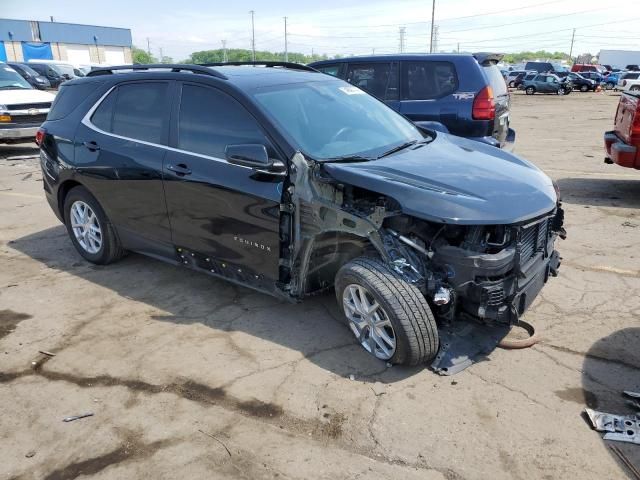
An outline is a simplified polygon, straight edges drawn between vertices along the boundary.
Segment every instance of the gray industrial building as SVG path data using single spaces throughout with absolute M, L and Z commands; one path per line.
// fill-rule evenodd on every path
M 54 22 L 5 19 L 0 19 L 0 61 L 56 60 L 63 61 L 75 64 L 127 64 L 132 63 L 131 53 L 132 39 L 130 29 Z

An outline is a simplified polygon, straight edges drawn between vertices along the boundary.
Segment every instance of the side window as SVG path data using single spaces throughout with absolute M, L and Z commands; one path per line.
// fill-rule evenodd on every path
M 536 81 L 545 81 L 545 76 L 541 75 L 536 75 L 538 76 L 535 76 L 533 80 Z
M 382 100 L 398 100 L 398 94 L 397 64 L 378 62 L 374 63 L 350 63 L 348 66 L 346 80 L 350 83 L 366 91 L 372 95 Z
M 546 78 L 546 82 L 551 83 L 553 83 L 555 80 L 556 79 L 552 76 L 547 76 Z
M 334 64 L 330 65 L 323 65 L 316 68 L 318 70 L 323 73 L 338 77 L 340 69 L 340 64 Z
M 455 92 L 458 87 L 458 80 L 456 71 L 454 65 L 449 62 L 427 61 L 407 61 L 402 63 L 403 91 L 402 100 L 422 100 L 433 99 L 445 96 Z
M 166 130 L 169 110 L 167 101 L 168 87 L 167 82 L 149 82 L 145 83 L 126 84 L 121 85 L 107 96 L 93 114 L 91 121 L 95 126 L 107 132 L 138 140 L 159 144 L 164 143 L 164 134 Z
M 271 156 L 276 156 L 269 142 L 254 117 L 241 105 L 234 99 L 221 91 L 210 88 L 186 84 L 182 88 L 182 92 L 178 122 L 178 148 L 192 152 L 219 158 L 224 158 L 225 146 L 233 144 L 245 144 L 249 143 L 266 145 Z

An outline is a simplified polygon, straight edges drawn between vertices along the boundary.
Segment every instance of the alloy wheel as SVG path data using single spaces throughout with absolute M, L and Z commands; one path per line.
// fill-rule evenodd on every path
M 389 317 L 380 304 L 366 288 L 357 284 L 350 284 L 343 290 L 343 305 L 345 314 L 349 322 L 349 326 L 361 345 L 370 353 L 382 360 L 388 360 L 394 355 L 396 348 L 396 335 Z
M 95 254 L 99 252 L 102 246 L 102 231 L 97 217 L 95 213 L 88 204 L 79 200 L 73 203 L 70 208 L 71 220 L 71 226 L 75 237 L 79 245 L 87 252 L 91 254 Z

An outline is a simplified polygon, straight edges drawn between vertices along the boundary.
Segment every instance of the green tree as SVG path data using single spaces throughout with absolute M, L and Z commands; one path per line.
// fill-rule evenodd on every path
M 198 64 L 223 62 L 224 57 L 224 53 L 222 49 L 193 52 L 188 60 L 185 62 Z M 252 51 L 248 49 L 227 49 L 227 61 L 232 62 L 236 61 L 245 62 L 252 61 Z M 303 63 L 308 63 L 319 60 L 329 58 L 325 55 L 314 54 L 313 56 L 295 52 L 288 52 L 288 58 L 290 62 Z M 285 56 L 283 52 L 256 51 L 256 61 L 284 61 Z
M 146 51 L 142 49 L 132 46 L 132 60 L 134 64 L 148 64 L 157 63 L 157 59 L 152 55 L 151 55 Z

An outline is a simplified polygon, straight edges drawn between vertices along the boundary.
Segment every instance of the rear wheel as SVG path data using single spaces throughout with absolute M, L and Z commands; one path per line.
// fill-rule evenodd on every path
M 637 85 L 635 86 L 630 87 L 630 91 L 638 91 L 640 90 L 640 86 Z
M 611 82 L 607 82 L 605 85 L 605 89 L 607 90 L 611 90 L 614 89 L 615 85 L 615 84 Z
M 436 323 L 430 308 L 421 292 L 413 285 L 407 282 L 397 273 L 377 259 L 368 257 L 359 257 L 345 265 L 337 272 L 335 285 L 337 300 L 341 304 L 350 329 L 360 343 L 366 350 L 377 358 L 395 364 L 415 365 L 428 361 L 436 355 L 438 348 L 438 335 Z
M 112 226 L 99 203 L 86 188 L 79 186 L 69 191 L 64 202 L 64 218 L 68 233 L 74 246 L 83 257 L 90 262 L 97 264 L 109 264 L 122 257 L 124 253 L 122 249 Z
M 515 85 L 514 81 L 510 81 L 508 85 L 510 88 L 514 88 L 515 86 Z
M 533 95 L 535 92 L 535 88 L 531 86 L 525 88 L 525 93 L 528 95 Z
M 585 85 L 581 85 L 580 87 L 580 91 L 583 92 L 587 92 L 589 90 L 589 86 Z

